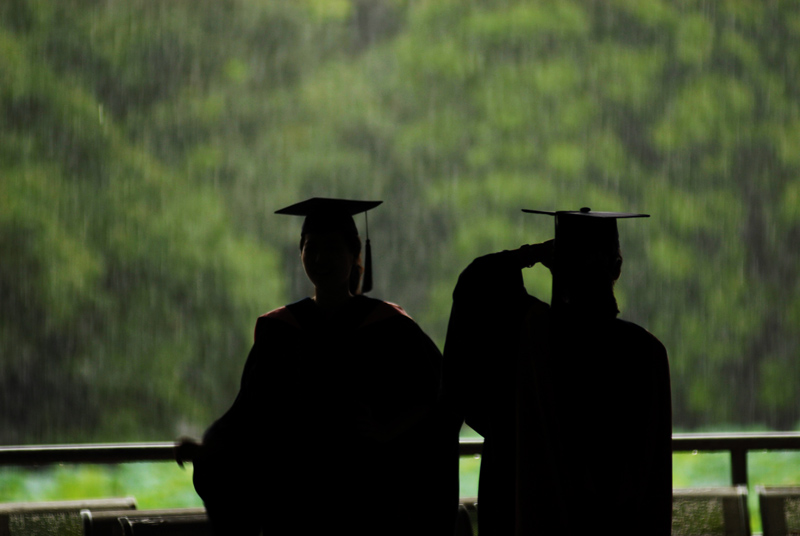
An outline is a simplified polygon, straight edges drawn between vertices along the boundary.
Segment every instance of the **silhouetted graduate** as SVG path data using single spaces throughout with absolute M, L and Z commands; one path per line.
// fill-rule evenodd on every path
M 441 425 L 440 389 L 441 355 L 432 341 L 399 306 L 359 294 L 361 242 L 352 216 L 377 206 L 382 202 L 313 198 L 276 212 L 305 216 L 300 243 L 301 261 L 315 289 L 314 296 L 272 311 L 257 319 L 254 343 L 244 368 L 240 391 L 231 409 L 208 429 L 195 462 L 195 486 L 205 504 L 216 535 L 245 535 L 276 530 L 290 534 L 326 534 L 340 531 L 349 535 L 402 534 L 452 534 L 457 505 L 457 444 L 449 443 Z
M 445 388 L 467 423 L 485 438 L 479 485 L 478 515 L 480 536 L 575 534 L 597 533 L 667 535 L 671 533 L 671 398 L 667 352 L 657 338 L 637 325 L 617 318 L 618 310 L 613 288 L 622 266 L 616 219 L 646 215 L 593 212 L 587 208 L 577 211 L 549 212 L 556 220 L 556 240 L 477 258 L 460 276 L 455 292 L 445 348 Z M 527 294 L 520 270 L 542 262 L 554 274 L 551 306 Z

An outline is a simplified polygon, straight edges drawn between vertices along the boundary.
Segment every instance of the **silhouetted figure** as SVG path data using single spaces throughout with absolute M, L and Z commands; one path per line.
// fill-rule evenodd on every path
M 618 310 L 613 288 L 622 267 L 616 219 L 635 215 L 583 211 L 550 213 L 556 216 L 556 240 L 477 258 L 460 276 L 454 295 L 445 349 L 445 389 L 469 425 L 484 437 L 478 500 L 478 523 L 481 536 L 576 534 L 629 534 L 668 535 L 671 531 L 671 403 L 669 370 L 666 350 L 656 337 L 637 325 L 617 318 Z M 553 294 L 550 306 L 527 294 L 520 271 L 541 262 L 553 273 Z
M 217 535 L 247 535 L 277 531 L 289 534 L 452 534 L 457 508 L 457 446 L 443 433 L 440 394 L 441 355 L 432 341 L 399 306 L 358 294 L 361 244 L 352 215 L 368 210 L 381 203 L 314 198 L 277 212 L 305 216 L 299 249 L 305 271 L 315 288 L 314 296 L 272 311 L 257 319 L 254 342 L 243 372 L 240 391 L 231 409 L 208 429 L 196 456 L 194 481 Z

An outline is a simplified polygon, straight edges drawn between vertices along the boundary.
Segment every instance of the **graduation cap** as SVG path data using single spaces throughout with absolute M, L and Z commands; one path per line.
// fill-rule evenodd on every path
M 612 259 L 619 254 L 619 236 L 617 226 L 617 219 L 650 217 L 646 214 L 611 212 L 595 212 L 586 206 L 577 211 L 543 211 L 523 209 L 523 212 L 555 216 L 555 232 L 553 286 L 553 304 L 557 303 L 574 293 L 567 287 L 577 285 L 590 284 L 598 273 L 592 268 L 587 271 L 583 260 L 594 258 L 596 254 Z M 608 302 L 609 311 L 618 312 L 612 289 Z M 573 274 L 567 276 L 568 282 L 561 278 L 565 274 Z M 620 266 L 615 263 L 616 277 Z M 566 299 L 571 300 L 574 296 Z
M 366 232 L 364 267 L 364 273 L 361 293 L 368 292 L 372 287 L 372 275 L 371 248 L 368 233 L 368 222 L 366 218 L 366 212 L 379 205 L 384 201 L 368 201 L 333 198 L 324 198 L 314 197 L 275 211 L 275 214 L 305 216 L 301 234 L 331 232 L 339 232 L 345 235 L 358 236 L 358 230 L 352 216 L 365 212 Z
M 523 212 L 555 216 L 555 239 L 557 248 L 573 250 L 584 249 L 593 249 L 602 243 L 612 239 L 618 243 L 617 219 L 650 217 L 648 214 L 613 212 L 601 212 L 593 211 L 588 207 L 584 207 L 577 211 L 545 211 L 522 209 Z

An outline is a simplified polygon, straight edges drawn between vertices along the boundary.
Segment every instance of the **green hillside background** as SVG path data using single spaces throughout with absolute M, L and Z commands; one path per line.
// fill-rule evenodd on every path
M 800 150 L 800 4 L 791 1 L 597 0 L 520 1 L 404 0 L 3 0 L 0 11 L 0 444 L 168 440 L 183 434 L 197 435 L 233 401 L 256 316 L 309 293 L 297 255 L 298 220 L 272 215 L 275 209 L 310 196 L 336 196 L 386 200 L 369 220 L 376 269 L 373 296 L 400 303 L 442 347 L 457 274 L 479 255 L 552 237 L 552 219 L 521 214 L 520 208 L 620 210 L 650 213 L 653 217 L 620 224 L 625 265 L 617 289 L 623 317 L 647 327 L 665 343 L 671 359 L 676 430 L 794 430 L 800 419 L 800 291 Z M 525 276 L 530 293 L 548 300 L 550 276 L 538 267 Z

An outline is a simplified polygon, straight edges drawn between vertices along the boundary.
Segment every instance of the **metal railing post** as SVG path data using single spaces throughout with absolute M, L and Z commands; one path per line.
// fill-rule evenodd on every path
M 748 485 L 747 449 L 739 448 L 731 448 L 730 452 L 731 458 L 731 469 L 732 485 Z

